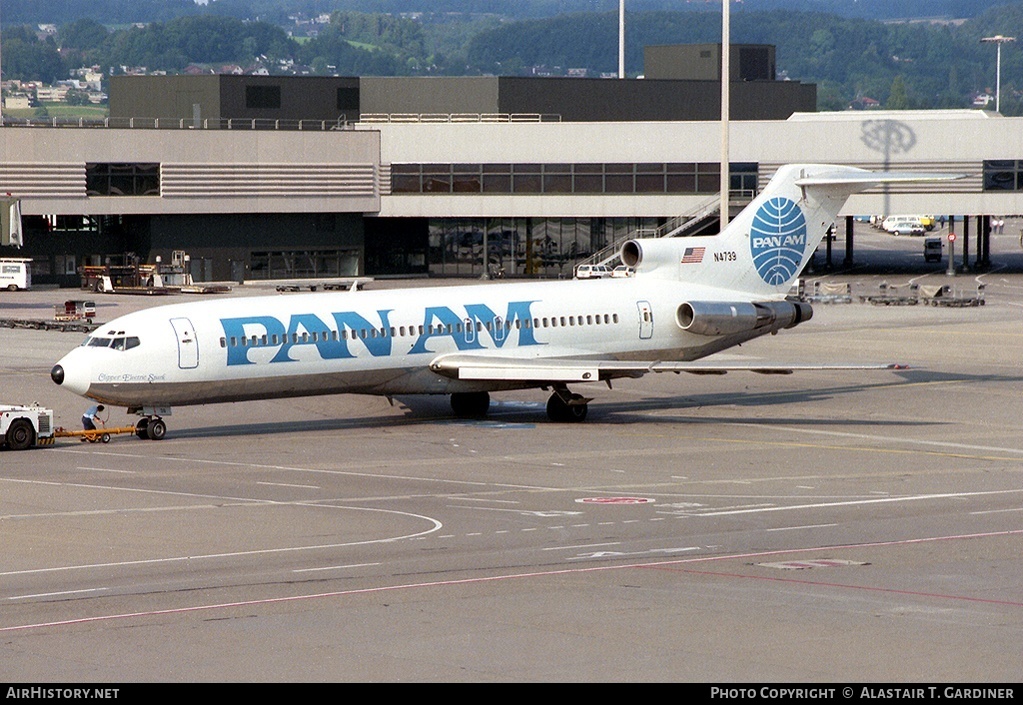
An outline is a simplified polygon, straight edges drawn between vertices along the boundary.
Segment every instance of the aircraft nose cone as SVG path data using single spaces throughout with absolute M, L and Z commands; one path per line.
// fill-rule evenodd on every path
M 53 382 L 68 391 L 80 395 L 85 396 L 91 385 L 90 372 L 91 368 L 87 356 L 83 358 L 82 352 L 86 348 L 77 348 L 58 361 L 51 369 L 50 375 Z

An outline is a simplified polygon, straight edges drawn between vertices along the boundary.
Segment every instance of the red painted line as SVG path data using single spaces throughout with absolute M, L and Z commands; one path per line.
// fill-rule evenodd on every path
M 0 633 L 137 618 L 227 609 L 250 606 L 279 604 L 316 599 L 322 599 L 405 590 L 478 584 L 510 580 L 628 569 L 678 570 L 676 572 L 805 584 L 812 585 L 877 591 L 923 597 L 928 597 L 1023 607 L 1023 603 L 899 590 L 817 582 L 765 576 L 756 576 L 672 568 L 679 565 L 801 553 L 905 545 L 1017 535 L 1023 534 L 1022 530 L 1018 530 L 946 536 L 798 549 L 782 549 L 770 551 L 690 558 L 656 562 L 580 568 L 573 568 L 466 579 L 384 586 L 360 589 L 195 606 L 171 609 L 123 613 L 4 627 L 0 627 Z

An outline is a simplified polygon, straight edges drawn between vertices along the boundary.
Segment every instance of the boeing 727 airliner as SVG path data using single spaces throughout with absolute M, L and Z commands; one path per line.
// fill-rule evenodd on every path
M 136 428 L 140 438 L 161 439 L 166 433 L 165 417 L 172 406 L 341 393 L 390 395 L 447 394 L 457 416 L 485 416 L 493 391 L 533 388 L 550 389 L 547 413 L 553 421 L 583 421 L 590 399 L 569 390 L 569 385 L 641 376 L 651 372 L 723 373 L 734 370 L 775 373 L 836 367 L 715 365 L 693 362 L 756 337 L 800 325 L 813 315 L 808 303 L 786 299 L 791 286 L 836 218 L 849 195 L 883 183 L 951 179 L 957 176 L 883 173 L 831 165 L 790 165 L 780 168 L 763 192 L 717 236 L 630 240 L 622 246 L 622 261 L 635 269 L 635 276 L 621 279 L 518 283 L 243 298 L 163 306 L 123 316 L 102 327 L 57 363 L 50 373 L 54 382 L 78 394 L 141 415 Z

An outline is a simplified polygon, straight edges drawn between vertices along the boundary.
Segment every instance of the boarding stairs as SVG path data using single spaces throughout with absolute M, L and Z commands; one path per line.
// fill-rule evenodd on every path
M 691 213 L 674 217 L 654 229 L 646 228 L 634 230 L 627 239 L 669 237 L 683 237 L 693 235 L 712 218 L 717 218 L 720 211 L 720 194 L 716 194 L 711 198 L 698 204 Z M 589 264 L 614 266 L 620 263 L 620 257 L 621 241 L 611 244 L 577 263 L 580 265 Z

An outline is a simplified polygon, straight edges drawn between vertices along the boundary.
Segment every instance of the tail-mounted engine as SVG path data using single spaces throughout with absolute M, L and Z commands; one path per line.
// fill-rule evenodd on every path
M 791 328 L 812 317 L 812 307 L 808 304 L 800 302 L 779 301 L 758 303 L 742 302 L 683 302 L 676 311 L 676 321 L 680 328 L 688 332 L 700 335 L 713 336 L 740 334 L 766 328 L 777 330 Z
M 629 240 L 623 244 L 620 253 L 621 260 L 624 264 L 634 268 L 638 272 L 646 273 L 663 266 L 673 267 L 668 272 L 677 274 L 677 269 L 680 253 L 680 238 L 651 238 Z

